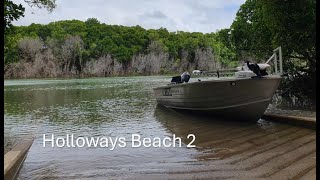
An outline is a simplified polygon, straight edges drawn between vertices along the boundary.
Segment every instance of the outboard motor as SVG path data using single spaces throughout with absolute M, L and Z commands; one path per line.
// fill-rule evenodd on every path
M 259 77 L 260 75 L 261 77 L 260 68 L 255 62 L 255 64 L 251 63 L 250 64 L 248 60 L 246 63 L 247 63 L 247 67 Z
M 181 76 L 176 76 L 172 77 L 171 83 L 182 83 L 181 80 Z
M 181 82 L 183 83 L 184 82 L 188 82 L 190 78 L 190 74 L 186 71 L 182 74 L 181 75 Z
M 259 77 L 262 76 L 268 75 L 267 71 L 266 73 L 266 68 L 270 66 L 271 65 L 265 64 L 258 64 L 254 63 L 256 64 L 249 63 L 247 60 L 246 64 L 247 62 L 247 67 Z
M 177 83 L 175 84 L 181 83 L 188 82 L 190 78 L 190 75 L 187 71 L 182 74 L 180 75 L 182 76 L 176 76 L 172 77 L 171 82 L 172 83 Z
M 270 65 L 265 63 L 263 64 L 258 64 L 259 68 L 260 68 L 260 72 L 262 76 L 268 75 L 268 74 L 266 70 L 269 66 L 270 68 Z

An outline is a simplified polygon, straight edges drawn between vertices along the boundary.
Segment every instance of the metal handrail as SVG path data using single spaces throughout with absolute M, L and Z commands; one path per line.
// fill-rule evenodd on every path
M 264 63 L 268 64 L 272 59 L 274 59 L 275 73 L 276 74 L 278 74 L 282 75 L 283 73 L 283 69 L 282 54 L 282 50 L 281 46 L 280 46 L 272 51 L 274 52 L 273 55 Z M 279 55 L 279 74 L 278 72 L 278 60 L 277 51 Z
M 207 75 L 216 76 L 219 78 L 220 76 L 224 76 L 226 75 L 222 73 L 230 72 L 234 72 L 239 71 L 235 68 L 230 68 L 228 69 L 218 69 L 211 71 L 201 71 L 199 72 L 203 75 Z
M 282 55 L 282 51 L 281 46 L 280 46 L 273 50 L 274 53 L 270 56 L 270 58 L 264 63 L 267 64 L 273 59 L 274 59 L 275 73 L 276 74 L 283 75 L 283 70 Z M 220 73 L 227 72 L 235 72 L 240 71 L 236 68 L 230 68 L 228 69 L 218 69 L 211 71 L 203 71 L 199 70 L 201 74 L 205 75 L 208 74 L 218 74 L 215 76 L 220 77 Z M 279 55 L 279 73 L 278 70 L 278 58 L 277 51 Z

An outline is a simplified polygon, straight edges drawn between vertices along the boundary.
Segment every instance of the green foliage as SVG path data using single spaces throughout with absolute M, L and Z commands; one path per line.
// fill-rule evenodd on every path
M 4 29 L 8 31 L 8 30 L 12 25 L 12 21 L 18 20 L 21 16 L 25 16 L 24 15 L 25 8 L 20 4 L 19 5 L 14 3 L 10 0 L 4 0 Z M 56 0 L 24 0 L 30 7 L 34 7 L 35 6 L 39 8 L 46 8 L 51 13 L 56 6 Z
M 289 75 L 281 86 L 281 92 L 283 96 L 290 99 L 294 96 L 303 101 L 308 97 L 315 101 L 316 88 L 315 86 L 316 62 L 315 39 L 316 33 L 315 0 L 289 0 L 284 1 L 276 0 L 247 0 L 240 8 L 234 21 L 231 26 L 231 42 L 239 58 L 250 56 L 265 60 L 272 52 L 276 47 L 281 46 L 283 51 L 284 69 Z
M 315 0 L 294 0 L 290 1 L 268 0 L 247 0 L 240 8 L 234 21 L 231 26 L 231 36 L 232 42 L 239 55 L 241 51 L 244 51 L 260 57 L 264 57 L 265 53 L 270 54 L 275 47 L 282 46 L 286 58 L 294 57 L 302 59 L 308 60 L 311 66 L 315 64 L 315 37 L 316 33 L 315 28 Z
M 315 46 L 316 38 L 316 31 L 315 0 L 297 0 L 287 1 L 265 0 L 261 0 L 262 14 L 272 35 L 272 45 L 274 46 L 281 45 L 284 50 L 284 55 L 289 58 L 293 56 L 302 60 L 307 60 L 311 68 L 315 68 L 316 58 Z
M 22 37 L 20 34 L 15 35 L 17 36 L 11 36 L 4 38 L 6 39 L 4 49 L 4 64 L 6 65 L 12 63 L 14 63 L 18 61 L 19 52 L 18 51 L 18 41 L 23 38 Z
M 249 55 L 254 56 L 258 58 L 266 58 L 271 54 L 273 49 L 274 49 L 271 45 L 271 34 L 270 30 L 267 26 L 268 22 L 266 22 L 263 16 L 262 10 L 262 6 L 259 4 L 260 0 L 248 0 L 241 6 L 234 21 L 231 26 L 231 40 L 235 48 L 238 55 L 241 55 L 246 52 L 245 56 Z
M 100 24 L 101 23 L 97 20 L 99 19 L 93 18 L 88 18 L 85 22 L 86 26 L 90 27 L 95 26 Z
M 24 17 L 25 8 L 20 4 L 16 4 L 9 0 L 4 0 L 4 29 L 5 33 L 4 44 L 4 61 L 5 65 L 15 62 L 17 62 L 19 58 L 19 54 L 17 44 L 19 40 L 26 36 L 36 37 L 37 35 L 43 42 L 47 41 L 47 38 L 51 36 L 50 28 L 44 25 L 36 24 L 32 24 L 28 27 L 17 27 L 12 26 L 12 21 L 18 20 L 21 16 Z M 25 0 L 26 4 L 27 2 L 30 7 L 35 6 L 39 8 L 46 8 L 50 13 L 56 7 L 55 0 Z
M 19 19 L 19 17 L 23 16 L 25 9 L 21 4 L 18 5 L 14 3 L 10 0 L 4 0 L 4 28 L 5 30 L 12 26 L 12 21 Z
M 219 39 L 226 47 L 230 49 L 235 48 L 232 46 L 231 37 L 231 30 L 227 28 L 228 29 L 222 29 L 217 32 L 217 35 Z
M 89 61 L 103 56 L 109 54 L 120 62 L 125 63 L 130 61 L 133 55 L 136 55 L 140 53 L 147 53 L 151 52 L 148 48 L 151 42 L 155 42 L 159 46 L 151 51 L 156 53 L 160 50 L 168 53 L 171 59 L 182 59 L 181 54 L 182 50 L 188 52 L 188 61 L 193 63 L 196 49 L 211 47 L 216 54 L 223 63 L 224 65 L 228 66 L 234 59 L 234 53 L 218 39 L 217 35 L 213 33 L 209 34 L 182 32 L 170 32 L 164 28 L 146 30 L 139 26 L 128 27 L 115 25 L 108 25 L 101 23 L 95 18 L 89 18 L 84 22 L 77 20 L 71 20 L 52 22 L 46 25 L 32 24 L 29 26 L 24 26 L 14 27 L 16 33 L 9 33 L 8 37 L 13 38 L 20 37 L 38 37 L 46 44 L 53 40 L 58 44 L 62 45 L 68 36 L 80 36 L 84 44 L 83 56 L 82 57 L 84 61 Z M 14 54 L 13 59 L 18 59 L 18 54 Z
M 42 8 L 46 8 L 48 12 L 52 12 L 53 10 L 56 6 L 56 0 L 24 0 L 30 7 L 34 7 L 34 6 L 41 9 Z

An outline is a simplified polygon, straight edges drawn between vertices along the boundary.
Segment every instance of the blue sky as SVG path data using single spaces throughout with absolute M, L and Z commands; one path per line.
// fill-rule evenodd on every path
M 147 29 L 157 29 L 161 27 L 167 28 L 170 31 L 177 31 L 202 32 L 206 33 L 210 32 L 214 32 L 219 29 L 227 28 L 231 25 L 240 6 L 246 0 L 161 0 L 77 0 L 56 0 L 57 6 L 52 13 L 48 13 L 45 9 L 31 8 L 22 0 L 12 0 L 16 3 L 20 3 L 26 7 L 25 17 L 20 18 L 18 21 L 13 22 L 14 25 L 29 25 L 32 23 L 46 24 L 50 22 L 62 20 L 70 20 L 75 19 L 84 21 L 89 18 L 97 18 L 101 23 L 131 26 L 139 25 Z

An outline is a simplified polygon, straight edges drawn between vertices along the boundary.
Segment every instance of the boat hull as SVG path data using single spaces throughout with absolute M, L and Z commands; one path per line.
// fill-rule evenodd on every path
M 184 110 L 201 113 L 209 113 L 224 118 L 242 120 L 259 120 L 268 106 L 272 98 L 282 79 L 280 76 L 268 76 L 261 78 L 251 78 L 241 79 L 233 78 L 221 80 L 212 80 L 188 83 L 163 86 L 163 87 L 154 88 L 155 95 L 158 103 L 170 108 Z

